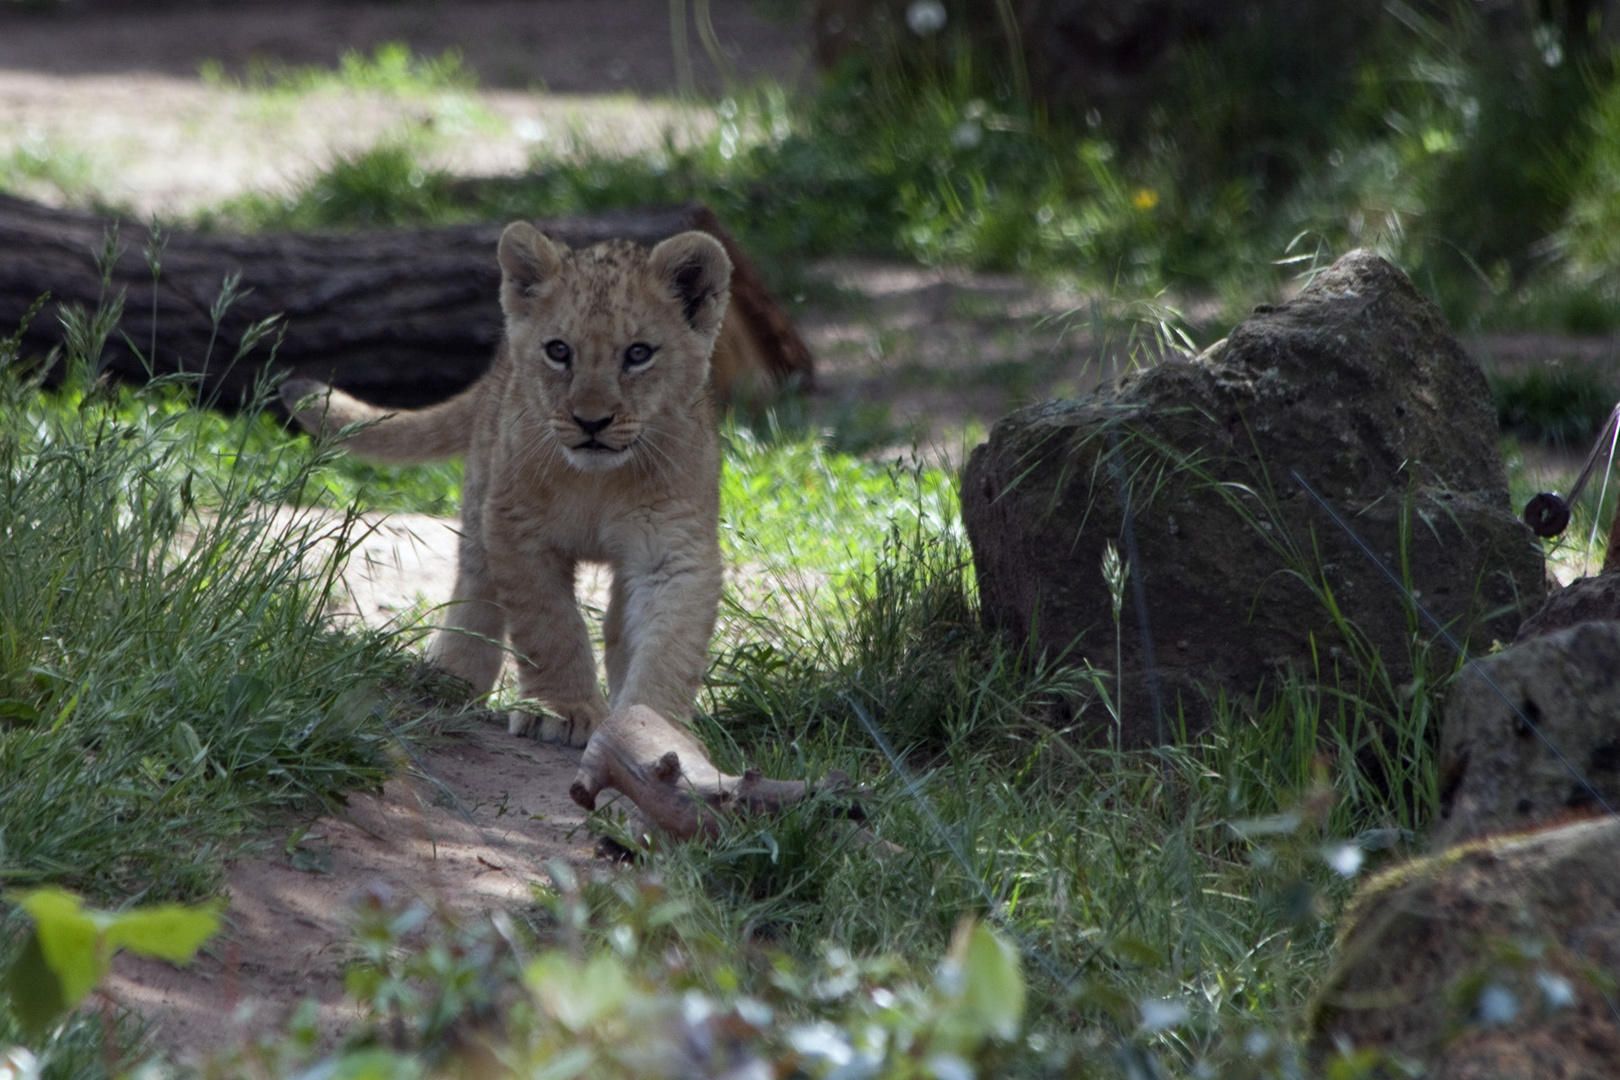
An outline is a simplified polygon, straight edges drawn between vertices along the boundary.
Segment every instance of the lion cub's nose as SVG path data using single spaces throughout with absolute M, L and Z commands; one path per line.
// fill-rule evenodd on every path
M 587 420 L 576 414 L 571 418 L 586 436 L 594 436 L 609 426 L 614 419 L 613 415 L 594 420 Z

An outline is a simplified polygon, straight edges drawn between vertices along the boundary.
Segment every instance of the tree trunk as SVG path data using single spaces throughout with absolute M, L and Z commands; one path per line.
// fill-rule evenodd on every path
M 64 340 L 63 311 L 77 305 L 92 313 L 103 298 L 123 298 L 123 314 L 101 358 L 105 369 L 130 380 L 179 371 L 204 372 L 207 387 L 226 405 L 239 400 L 268 368 L 298 368 L 379 405 L 413 407 L 444 399 L 470 384 L 487 368 L 502 330 L 495 251 L 502 224 L 477 224 L 430 229 L 318 234 L 211 235 L 177 230 L 162 233 L 161 272 L 155 284 L 145 249 L 151 246 L 150 228 L 0 196 L 0 335 L 10 334 L 42 292 L 52 296 L 23 336 L 23 356 L 41 356 Z M 689 228 L 709 232 L 723 243 L 735 266 L 731 304 L 716 351 L 713 380 L 718 398 L 733 400 L 785 385 L 809 386 L 814 380 L 810 354 L 744 252 L 706 206 L 646 208 L 534 222 L 547 235 L 577 247 L 616 237 L 648 245 Z M 250 325 L 280 315 L 279 329 L 238 357 L 238 345 Z M 240 274 L 237 297 L 215 323 L 213 311 L 226 278 Z M 117 250 L 104 279 L 95 258 L 116 226 Z

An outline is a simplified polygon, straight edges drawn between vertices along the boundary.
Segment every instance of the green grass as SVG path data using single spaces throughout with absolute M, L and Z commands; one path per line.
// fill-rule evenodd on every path
M 320 453 L 312 441 L 290 430 L 258 401 L 233 417 L 198 407 L 194 387 L 180 380 L 162 380 L 142 388 L 113 384 L 97 387 L 93 403 L 114 423 L 128 430 L 162 430 L 175 448 L 189 446 L 198 451 L 183 463 L 186 472 L 217 488 L 228 488 L 237 473 L 251 471 L 257 475 L 264 491 L 330 511 L 404 511 L 453 517 L 459 507 L 462 469 L 459 461 L 409 467 L 374 465 L 330 449 Z M 83 399 L 83 391 L 71 391 L 46 398 L 48 410 L 67 416 Z M 168 449 L 169 461 L 181 462 L 179 449 Z
M 296 498 L 304 480 L 289 448 L 267 461 L 244 447 L 202 443 L 159 415 L 147 423 L 127 424 L 91 390 L 43 400 L 12 380 L 0 458 L 5 570 L 0 612 L 0 699 L 5 717 L 0 766 L 4 781 L 5 882 L 19 884 L 51 880 L 104 895 L 196 896 L 216 888 L 218 868 L 255 807 L 326 798 L 352 783 L 376 783 L 387 772 L 386 746 L 362 698 L 342 702 L 326 687 L 336 671 L 362 670 L 380 703 L 382 678 L 404 679 L 404 658 L 385 639 L 337 635 L 325 628 L 321 606 L 338 562 L 359 537 L 354 518 L 277 512 L 277 505 Z
M 1365 849 L 1370 864 L 1410 849 L 1434 811 L 1433 727 L 1446 671 L 1404 693 L 1384 685 L 1372 656 L 1336 684 L 1319 678 L 1283 684 L 1255 707 L 1224 703 L 1211 730 L 1167 750 L 1119 753 L 1090 734 L 1111 722 L 1091 671 L 1044 666 L 982 628 L 950 477 L 936 469 L 875 464 L 834 451 L 814 433 L 729 426 L 723 493 L 727 558 L 746 573 L 724 621 L 698 727 L 723 767 L 813 778 L 839 768 L 869 788 L 863 834 L 834 799 L 817 799 L 776 819 L 730 821 L 713 844 L 660 848 L 641 867 L 560 893 L 515 939 L 524 950 L 575 940 L 580 955 L 618 955 L 652 1010 L 690 992 L 770 1001 L 782 1025 L 856 1022 L 870 989 L 924 985 L 962 915 L 977 915 L 1020 944 L 1031 993 L 1027 1030 L 1016 1042 L 982 1047 L 984 1067 L 1015 1072 L 1067 1070 L 1116 1052 L 1149 1056 L 1176 1075 L 1204 1063 L 1233 1077 L 1282 1066 L 1352 879 L 1334 870 L 1324 855 L 1347 843 Z M 222 854 L 244 840 L 262 811 L 376 781 L 388 766 L 385 715 L 405 721 L 394 689 L 411 679 L 395 640 L 328 630 L 319 608 L 331 563 L 309 552 L 321 534 L 352 541 L 353 517 L 329 508 L 302 525 L 274 508 L 348 497 L 349 469 L 251 413 L 231 421 L 182 409 L 181 388 L 140 395 L 81 381 L 44 396 L 13 373 L 6 405 L 7 552 L 0 777 L 6 777 L 4 875 L 9 882 L 66 881 L 111 899 L 208 893 Z M 454 1056 L 458 1031 L 519 991 L 522 965 L 495 961 L 504 939 L 470 924 L 441 927 L 442 942 L 382 937 L 355 992 L 378 1006 L 378 1032 L 406 1023 L 414 1061 Z M 317 1050 L 295 1038 L 268 1049 L 286 1074 Z M 75 1025 L 59 1060 L 83 1063 L 93 1033 Z M 440 477 L 405 472 L 402 492 L 432 492 Z M 1165 1026 L 1142 1023 L 1155 1001 L 1175 1004 Z M 893 1017 L 922 1016 L 923 993 Z
M 406 45 L 396 42 L 379 45 L 370 56 L 354 49 L 346 50 L 335 70 L 309 66 L 292 66 L 277 62 L 253 61 L 241 78 L 231 77 L 219 62 L 207 61 L 201 65 L 200 75 L 208 84 L 233 89 L 248 89 L 262 94 L 292 96 L 327 92 L 376 93 L 402 97 L 472 91 L 477 84 L 474 75 L 463 66 L 460 53 L 452 49 L 435 58 L 416 57 Z
M 20 197 L 45 197 L 77 203 L 94 202 L 100 193 L 103 178 L 91 154 L 76 146 L 55 139 L 29 138 L 0 158 L 0 190 Z
M 357 481 L 335 479 L 331 455 L 283 437 L 256 405 L 232 421 L 187 407 L 193 388 L 169 379 L 140 391 L 116 388 L 94 377 L 107 322 L 81 318 L 61 389 L 47 393 L 17 359 L 17 337 L 0 341 L 0 710 L 0 886 L 57 883 L 111 904 L 209 896 L 219 889 L 224 861 L 250 844 L 273 813 L 333 806 L 348 789 L 377 786 L 393 772 L 398 741 L 438 715 L 422 704 L 447 691 L 422 671 L 402 635 L 333 629 L 325 611 L 337 571 L 365 531 L 354 510 L 333 506 L 333 492 Z M 113 1068 L 90 1016 L 75 1020 L 45 1048 L 46 1076 L 98 1075 Z M 17 920 L 7 914 L 0 953 L 15 951 Z M 0 1042 L 10 1021 L 0 1014 Z

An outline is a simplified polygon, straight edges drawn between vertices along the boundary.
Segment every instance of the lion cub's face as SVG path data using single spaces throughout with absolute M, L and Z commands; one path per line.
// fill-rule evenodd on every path
M 656 445 L 660 439 L 681 439 L 693 418 L 709 408 L 705 394 L 711 354 L 728 301 L 731 263 L 720 243 L 703 232 L 686 232 L 664 241 L 649 251 L 618 240 L 575 252 L 546 238 L 525 222 L 509 224 L 499 244 L 508 355 L 518 372 L 522 407 L 572 467 L 587 471 L 612 469 L 643 456 L 667 457 L 672 450 Z

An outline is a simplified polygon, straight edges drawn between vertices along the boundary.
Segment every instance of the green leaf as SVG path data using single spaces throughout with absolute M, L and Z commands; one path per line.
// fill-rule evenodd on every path
M 1294 833 L 1303 822 L 1303 815 L 1296 811 L 1291 810 L 1286 812 L 1258 818 L 1228 821 L 1227 826 L 1235 836 L 1241 839 L 1250 839 L 1258 837 L 1288 835 Z
M 582 1031 L 599 1019 L 617 1011 L 630 999 L 632 989 L 627 973 L 618 959 L 609 954 L 600 954 L 590 960 L 583 969 L 562 953 L 553 952 L 540 957 L 530 965 L 526 973 L 527 980 L 542 1007 L 564 1027 L 573 1032 Z
M 1121 935 L 1110 942 L 1110 952 L 1121 961 L 1143 967 L 1153 967 L 1163 965 L 1166 961 L 1164 951 L 1154 943 L 1143 938 L 1130 935 Z
M 254 675 L 240 671 L 227 682 L 224 693 L 224 709 L 228 722 L 235 723 L 248 719 L 268 705 L 272 696 L 272 687 L 268 682 Z
M 549 1059 L 538 1071 L 531 1074 L 534 1080 L 573 1080 L 587 1071 L 595 1061 L 595 1049 L 588 1045 L 581 1045 L 557 1054 Z
M 963 1004 L 980 1028 L 996 1038 L 1005 1041 L 1015 1039 L 1020 1030 L 1025 1001 L 1025 987 L 1021 972 L 1021 960 L 1017 949 L 990 928 L 981 924 L 973 928 L 967 943 L 962 968 L 964 979 Z
M 174 754 L 178 764 L 188 767 L 196 764 L 205 757 L 206 751 L 195 729 L 189 724 L 180 720 L 170 730 L 171 749 Z
M 367 1049 L 343 1055 L 328 1071 L 315 1070 L 330 1080 L 414 1080 L 422 1075 L 421 1066 L 409 1058 L 379 1049 Z
M 18 904 L 33 918 L 43 958 L 59 981 L 64 1008 L 71 1009 L 97 984 L 109 966 L 110 955 L 100 940 L 101 928 L 92 913 L 84 911 L 80 898 L 60 889 L 46 888 L 32 891 L 17 898 Z
M 16 721 L 29 724 L 37 722 L 41 717 L 37 707 L 28 701 L 12 698 L 0 699 L 0 720 Z
M 138 909 L 116 916 L 106 932 L 106 939 L 110 949 L 125 948 L 141 955 L 159 958 L 178 964 L 189 963 L 202 945 L 218 931 L 220 923 L 217 903 L 194 908 L 178 904 L 166 904 L 154 907 Z
M 44 1036 L 68 1009 L 60 981 L 46 959 L 37 932 L 30 933 L 21 952 L 0 979 L 0 990 L 9 1001 L 11 1011 L 26 1038 L 36 1040 Z
M 31 943 L 5 977 L 13 1002 L 28 1001 L 33 1019 L 23 1023 L 39 1022 L 39 1017 L 54 1017 L 76 1006 L 106 975 L 113 953 L 119 948 L 179 963 L 189 961 L 201 945 L 219 929 L 218 904 L 199 907 L 168 904 L 116 914 L 83 907 L 82 899 L 62 889 L 44 888 L 11 897 L 34 921 L 35 927 Z M 24 984 L 39 990 L 21 992 Z

